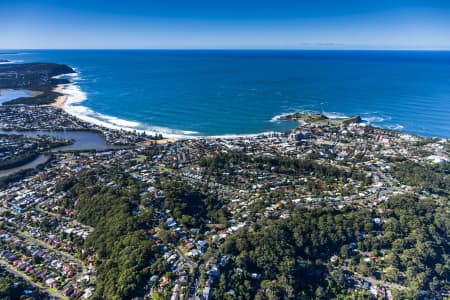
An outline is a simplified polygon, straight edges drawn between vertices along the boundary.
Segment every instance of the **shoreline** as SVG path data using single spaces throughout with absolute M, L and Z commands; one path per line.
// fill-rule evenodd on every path
M 8 177 L 23 171 L 35 170 L 39 167 L 44 165 L 49 162 L 52 156 L 42 153 L 38 155 L 32 160 L 22 165 L 7 169 L 1 170 L 0 171 L 0 180 L 1 180 Z
M 182 135 L 170 134 L 165 133 L 152 130 L 148 130 L 136 129 L 129 127 L 112 124 L 108 122 L 90 116 L 84 115 L 79 114 L 68 108 L 69 101 L 71 96 L 74 97 L 74 95 L 68 92 L 67 88 L 72 86 L 74 90 L 80 88 L 73 82 L 64 84 L 59 84 L 52 90 L 62 95 L 56 98 L 54 102 L 49 105 L 53 107 L 59 109 L 72 116 L 84 122 L 86 122 L 96 127 L 107 129 L 129 132 L 144 133 L 144 132 L 148 135 L 153 135 L 162 134 L 165 139 L 174 140 L 179 140 L 185 138 L 190 138 Z M 80 103 L 86 100 L 84 94 L 81 99 L 77 99 L 72 103 Z M 66 76 L 69 74 L 65 74 L 57 76 L 60 77 Z M 123 122 L 131 122 L 129 121 L 123 120 Z M 93 128 L 93 130 L 98 130 L 95 128 Z M 108 117 L 111 118 L 116 118 L 114 117 Z M 81 94 L 83 92 L 80 90 Z M 103 114 L 97 113 L 101 115 Z M 105 118 L 109 116 L 105 116 Z
M 64 106 L 65 106 L 66 103 L 68 98 L 68 95 L 63 93 L 64 84 L 58 84 L 53 90 L 53 92 L 56 92 L 63 95 L 59 96 L 58 96 L 52 104 L 49 105 L 59 109 L 60 109 L 67 113 L 68 113 Z
M 136 129 L 129 127 L 117 125 L 92 117 L 78 114 L 67 108 L 70 96 L 73 96 L 64 89 L 70 86 L 80 88 L 73 82 L 65 84 L 58 84 L 53 90 L 53 91 L 63 95 L 57 97 L 53 103 L 49 105 L 60 110 L 94 126 L 104 127 L 102 128 L 128 132 L 145 133 L 148 135 L 156 135 L 161 134 L 164 140 L 173 142 L 178 140 L 189 139 L 217 139 L 254 138 L 260 136 L 278 134 L 283 133 L 277 131 L 263 132 L 251 134 L 235 134 L 213 135 L 203 135 L 181 134 L 176 134 L 166 133 L 162 131 L 157 131 L 153 129 L 146 130 L 144 129 Z M 74 103 L 79 103 L 84 101 L 84 99 L 80 101 L 74 101 Z M 58 76 L 61 77 L 68 74 L 64 74 Z M 132 121 L 122 120 L 125 122 L 130 122 Z M 109 118 L 115 118 L 114 116 Z
M 109 116 L 93 111 L 89 107 L 78 106 L 78 109 L 84 109 L 90 113 L 99 115 L 105 119 L 105 120 L 96 117 L 75 112 L 69 108 L 69 101 L 74 104 L 84 102 L 87 98 L 86 94 L 77 86 L 75 82 L 71 81 L 69 83 L 59 84 L 52 90 L 60 94 L 50 106 L 59 109 L 72 116 L 95 127 L 103 128 L 103 130 L 115 130 L 140 134 L 144 133 L 148 136 L 163 135 L 163 140 L 173 142 L 180 140 L 191 139 L 226 139 L 255 138 L 270 135 L 282 134 L 282 131 L 276 131 L 262 132 L 250 134 L 231 134 L 209 135 L 193 135 L 189 130 L 187 134 L 168 133 L 163 130 L 159 131 L 154 128 L 144 129 L 137 129 L 132 127 L 140 124 L 133 121 L 123 120 L 113 116 Z M 373 124 L 376 119 L 383 121 L 384 117 L 376 117 L 361 116 L 362 121 L 361 126 L 369 125 L 379 128 L 417 136 L 423 138 L 433 138 L 433 137 L 423 136 L 405 131 L 403 125 L 397 124 L 396 125 L 384 126 Z M 346 114 L 332 112 L 323 114 L 332 119 L 346 118 Z M 287 121 L 283 118 L 293 113 L 282 113 L 273 117 L 269 122 Z M 66 76 L 74 77 L 79 73 L 71 73 L 55 76 L 59 78 Z M 306 124 L 301 121 L 294 121 L 299 125 L 289 130 L 292 131 Z M 119 123 L 128 123 L 129 126 L 119 124 L 115 124 L 109 120 L 114 120 Z M 71 101 L 70 97 L 78 97 L 74 93 L 79 93 L 80 99 L 74 99 Z M 302 113 L 315 113 L 311 111 L 299 112 Z M 73 89 L 72 93 L 68 92 L 68 89 Z M 434 138 L 449 139 L 441 137 L 434 137 Z M 91 128 L 94 130 L 98 130 L 98 128 Z M 177 130 L 168 128 L 166 130 Z

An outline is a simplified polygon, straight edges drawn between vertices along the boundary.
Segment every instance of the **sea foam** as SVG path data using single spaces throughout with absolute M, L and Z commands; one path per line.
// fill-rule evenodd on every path
M 173 138 L 179 138 L 196 137 L 199 133 L 195 131 L 181 130 L 168 128 L 157 126 L 147 126 L 138 122 L 127 120 L 93 111 L 93 110 L 80 104 L 88 99 L 87 94 L 81 90 L 80 86 L 75 83 L 68 84 L 64 84 L 60 92 L 61 93 L 67 96 L 67 98 L 63 106 L 64 110 L 69 113 L 86 122 L 112 129 L 118 130 L 133 131 L 155 135 L 156 134 L 162 134 L 166 137 Z M 76 74 L 68 74 L 74 80 L 80 77 Z M 61 78 L 68 75 L 58 77 Z
M 24 61 L 22 60 L 9 60 L 5 62 L 0 62 L 0 65 L 5 64 L 14 64 L 21 63 Z
M 393 124 L 395 125 L 391 125 L 385 126 L 389 129 L 393 130 L 400 131 L 404 129 L 404 126 L 399 124 Z
M 320 112 L 309 110 L 295 110 L 297 111 L 293 111 L 285 113 L 280 114 L 275 116 L 271 118 L 270 122 L 276 122 L 281 121 L 287 116 L 291 114 L 297 113 L 312 114 L 316 114 L 320 113 Z M 322 112 L 323 115 L 330 119 L 336 119 L 347 118 L 348 116 L 344 114 L 336 112 Z
M 287 116 L 293 113 L 283 113 L 278 115 L 277 115 L 271 118 L 270 122 L 276 122 L 281 121 Z
M 176 139 L 190 138 L 194 138 L 198 139 L 203 138 L 220 138 L 227 139 L 236 138 L 257 137 L 257 136 L 274 134 L 276 132 L 264 132 L 253 134 L 227 134 L 211 136 L 200 135 L 197 131 L 182 130 L 156 126 L 146 126 L 137 122 L 126 120 L 96 112 L 89 108 L 79 104 L 87 100 L 87 94 L 81 90 L 80 86 L 74 83 L 69 84 L 65 84 L 60 92 L 68 97 L 64 105 L 64 110 L 84 121 L 100 126 L 116 130 L 135 131 L 140 133 L 144 132 L 148 134 L 161 134 L 165 137 Z

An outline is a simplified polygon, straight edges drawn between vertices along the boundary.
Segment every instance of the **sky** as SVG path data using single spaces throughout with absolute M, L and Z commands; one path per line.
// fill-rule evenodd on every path
M 304 0 L 146 0 L 105 1 L 101 0 L 0 0 L 0 49 L 407 49 L 450 50 L 450 1 L 424 0 Z

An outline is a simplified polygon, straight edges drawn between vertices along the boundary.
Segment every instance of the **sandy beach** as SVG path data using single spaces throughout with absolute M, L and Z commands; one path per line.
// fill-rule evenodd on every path
M 61 95 L 56 98 L 55 102 L 51 104 L 51 106 L 64 110 L 65 110 L 64 105 L 66 103 L 68 96 L 69 95 Z M 59 85 L 52 91 L 56 92 L 61 93 L 63 88 L 63 84 Z
M 135 130 L 114 125 L 98 121 L 92 118 L 83 118 L 67 109 L 66 104 L 68 100 L 69 96 L 68 94 L 64 94 L 64 85 L 60 84 L 55 87 L 53 91 L 62 94 L 55 99 L 55 100 L 50 106 L 60 109 L 67 113 L 76 117 L 84 121 L 92 124 L 98 126 L 115 130 L 135 131 L 139 132 L 141 130 Z M 153 144 L 161 144 L 172 143 L 176 141 L 176 139 L 172 137 L 170 138 L 164 138 L 160 140 L 147 140 L 139 144 L 146 146 Z
M 176 139 L 170 138 L 162 138 L 164 139 L 156 140 L 147 140 L 140 143 L 139 144 L 143 146 L 147 146 L 156 144 L 159 145 L 165 144 L 168 143 L 172 143 L 176 142 Z

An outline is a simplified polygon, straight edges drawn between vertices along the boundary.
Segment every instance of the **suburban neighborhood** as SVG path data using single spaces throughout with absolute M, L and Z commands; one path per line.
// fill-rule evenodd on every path
M 222 255 L 219 249 L 225 241 L 240 231 L 251 228 L 265 220 L 288 219 L 297 206 L 311 211 L 325 206 L 341 212 L 349 208 L 368 209 L 371 213 L 368 227 L 373 235 L 382 237 L 383 231 L 378 229 L 386 220 L 385 212 L 379 208 L 393 197 L 410 193 L 418 193 L 419 197 L 430 197 L 438 200 L 441 196 L 403 183 L 393 175 L 397 165 L 405 161 L 426 165 L 446 164 L 448 160 L 449 141 L 442 139 L 425 139 L 408 134 L 374 127 L 367 124 L 354 122 L 333 124 L 312 122 L 286 133 L 275 133 L 252 137 L 224 138 L 203 138 L 156 142 L 148 142 L 145 136 L 109 130 L 105 134 L 107 144 L 119 139 L 128 142 L 126 147 L 106 150 L 51 151 L 51 146 L 36 151 L 51 152 L 51 157 L 47 163 L 34 172 L 26 173 L 20 181 L 5 180 L 0 191 L 1 206 L 0 215 L 1 264 L 47 293 L 61 299 L 89 299 L 96 291 L 96 251 L 85 247 L 85 241 L 93 231 L 94 227 L 79 221 L 79 200 L 73 196 L 64 185 L 94 171 L 97 184 L 113 189 L 121 189 L 113 174 L 130 177 L 139 189 L 139 203 L 131 212 L 137 216 L 151 210 L 153 217 L 146 230 L 148 239 L 158 250 L 158 254 L 148 262 L 149 266 L 158 264 L 163 270 L 148 277 L 146 286 L 141 287 L 143 299 L 213 299 L 222 270 L 235 259 L 232 255 Z M 367 290 L 374 298 L 393 299 L 393 292 L 408 289 L 402 283 L 361 270 L 368 267 L 383 268 L 383 252 L 375 254 L 360 247 L 361 241 L 355 241 L 347 245 L 347 256 L 337 253 L 328 258 L 329 277 L 338 271 L 347 274 L 347 280 L 353 282 L 355 290 Z M 214 197 L 214 204 L 198 203 L 197 207 L 180 208 L 170 203 L 170 193 L 165 187 L 175 182 L 200 190 L 207 197 Z M 51 145 L 52 140 L 43 136 L 32 140 L 25 136 L 4 135 L 0 157 L 18 155 L 37 142 Z M 64 115 L 48 124 L 42 116 L 17 122 L 3 121 L 5 130 L 48 130 L 46 126 L 57 126 L 51 130 L 59 130 L 69 122 Z M 251 280 L 261 280 L 261 273 L 250 273 Z M 311 172 L 297 172 L 295 168 L 310 168 Z M 20 107 L 33 115 L 36 108 Z M 300 161 L 308 161 L 311 165 L 295 165 Z M 70 129 L 86 128 L 79 124 Z

